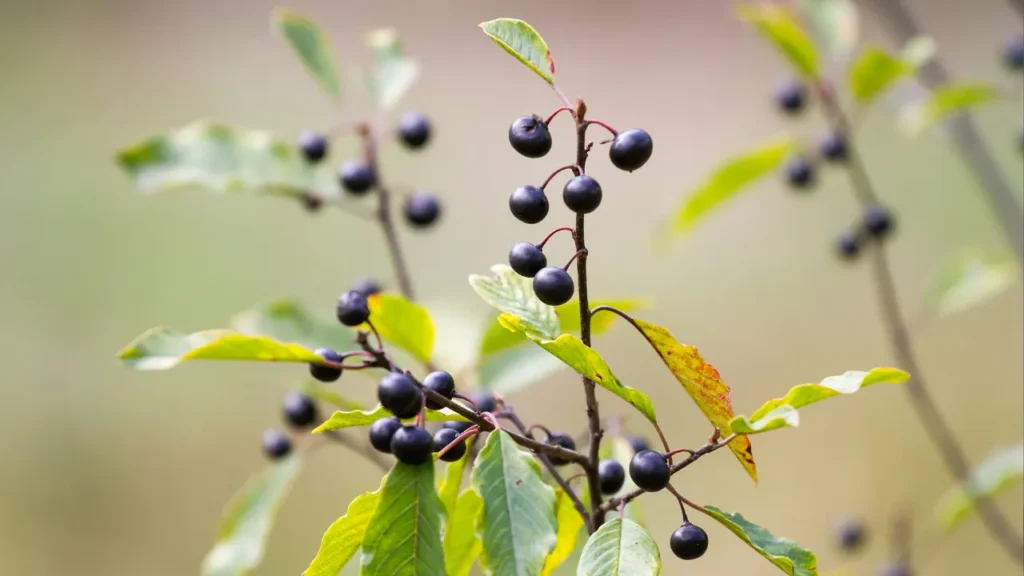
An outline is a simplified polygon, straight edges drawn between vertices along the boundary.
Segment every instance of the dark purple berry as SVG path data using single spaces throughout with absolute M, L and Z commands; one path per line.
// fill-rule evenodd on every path
M 549 203 L 543 190 L 536 186 L 528 185 L 515 189 L 509 199 L 509 206 L 512 213 L 518 220 L 528 224 L 535 224 L 544 220 L 549 210 Z
M 432 460 L 433 438 L 425 429 L 415 426 L 403 426 L 394 433 L 391 442 L 391 451 L 398 460 L 406 464 L 415 465 L 423 464 Z
M 334 367 L 317 364 L 310 364 L 309 369 L 311 376 L 317 380 L 323 382 L 333 382 L 339 379 L 342 373 L 342 369 Z M 316 349 L 316 353 L 328 361 L 338 363 L 342 363 L 342 358 L 340 354 L 332 349 L 324 348 Z
M 309 131 L 305 131 L 300 134 L 298 141 L 298 145 L 301 152 L 304 157 L 309 163 L 314 164 L 320 161 L 326 156 L 328 148 L 328 143 L 324 135 L 317 132 Z
M 399 372 L 391 372 L 382 378 L 377 388 L 378 399 L 383 407 L 399 418 L 403 419 L 415 417 L 422 407 L 423 398 L 421 390 L 410 376 Z
M 340 296 L 337 304 L 336 311 L 338 320 L 343 324 L 350 327 L 356 327 L 366 322 L 369 318 L 370 312 L 366 297 L 354 290 L 350 290 Z
M 606 459 L 599 462 L 598 473 L 599 471 L 599 482 L 601 494 L 610 495 L 617 493 L 623 487 L 625 480 L 625 471 L 622 465 L 617 461 L 613 459 Z
M 318 413 L 316 405 L 313 399 L 306 395 L 298 392 L 290 392 L 285 397 L 283 404 L 283 411 L 286 421 L 293 426 L 297 428 L 305 428 L 315 423 L 317 419 Z
M 351 289 L 352 291 L 356 292 L 366 298 L 381 292 L 381 286 L 374 280 L 367 278 L 361 278 L 355 281 Z
M 455 385 L 454 380 L 450 373 L 443 371 L 435 371 L 428 374 L 422 381 L 423 387 L 439 394 L 450 400 L 455 390 Z M 441 410 L 443 406 L 427 398 L 426 403 L 427 408 L 434 410 Z
M 843 522 L 839 525 L 836 538 L 839 546 L 844 552 L 853 552 L 861 548 L 866 538 L 866 528 L 862 521 L 850 519 Z
M 371 444 L 377 451 L 385 453 L 391 453 L 391 441 L 396 431 L 402 427 L 401 423 L 399 419 L 394 417 L 379 418 L 370 426 L 369 433 L 369 440 Z
M 563 268 L 550 266 L 541 269 L 535 275 L 533 281 L 533 289 L 538 299 L 549 306 L 557 306 L 567 303 L 574 296 L 574 282 L 571 276 Z
M 497 404 L 493 394 L 489 392 L 480 392 L 472 395 L 472 398 L 479 412 L 495 412 L 497 409 Z
M 640 437 L 634 437 L 629 440 L 630 446 L 634 453 L 650 449 L 648 441 L 644 438 Z
M 562 433 L 553 433 L 546 439 L 545 443 L 554 446 L 559 446 L 567 450 L 575 450 L 576 446 L 574 441 L 569 435 Z M 549 456 L 549 459 L 552 464 L 556 466 L 562 466 L 570 463 L 570 461 L 556 456 Z
M 308 192 L 301 195 L 301 199 L 304 208 L 309 212 L 314 213 L 320 210 L 324 203 L 322 198 L 318 195 L 313 193 Z
M 843 162 L 847 157 L 848 152 L 846 139 L 842 134 L 833 132 L 826 136 L 820 143 L 820 153 L 823 158 L 831 162 Z
M 799 156 L 790 160 L 786 166 L 786 176 L 789 183 L 792 187 L 799 190 L 806 189 L 814 183 L 814 169 L 813 164 L 807 159 Z
M 776 101 L 780 109 L 785 113 L 789 115 L 793 115 L 800 112 L 804 107 L 806 99 L 806 89 L 802 84 L 794 80 L 789 80 L 780 86 L 776 94 Z
M 290 453 L 291 449 L 291 443 L 286 434 L 280 430 L 276 429 L 268 429 L 263 433 L 262 440 L 263 449 L 266 455 L 272 460 L 280 459 Z
M 369 191 L 376 183 L 376 177 L 371 167 L 366 162 L 359 160 L 347 160 L 342 163 L 339 169 L 339 176 L 343 189 L 347 192 L 354 195 L 362 195 Z
M 531 158 L 540 158 L 547 154 L 553 145 L 550 133 L 543 119 L 536 115 L 520 117 L 513 121 L 509 129 L 509 140 L 513 148 L 522 155 Z
M 653 151 L 653 142 L 650 136 L 646 131 L 639 129 L 630 129 L 616 135 L 609 149 L 609 156 L 612 163 L 620 169 L 631 172 L 643 166 L 651 156 Z
M 1003 57 L 1005 64 L 1009 69 L 1017 71 L 1024 70 L 1024 35 L 1016 35 L 1005 44 Z
M 865 211 L 863 218 L 863 228 L 870 236 L 876 239 L 882 239 L 890 234 L 894 226 L 892 215 L 887 209 L 881 206 L 876 205 L 868 207 Z
M 417 228 L 425 228 L 435 223 L 439 217 L 441 212 L 441 207 L 437 198 L 434 194 L 427 192 L 418 192 L 409 196 L 406 200 L 404 206 L 404 215 L 408 223 Z
M 910 568 L 904 564 L 900 563 L 895 563 L 885 567 L 879 572 L 879 576 L 912 576 L 912 572 Z
M 536 245 L 526 242 L 521 242 L 514 245 L 509 254 L 509 259 L 510 267 L 517 273 L 522 276 L 529 278 L 535 277 L 537 273 L 547 265 L 547 259 L 543 252 Z
M 431 128 L 429 120 L 423 115 L 417 112 L 407 112 L 399 118 L 398 128 L 398 132 L 401 142 L 407 147 L 411 149 L 417 149 L 423 147 L 429 140 L 431 133 Z
M 438 452 L 456 440 L 460 434 L 454 430 L 449 428 L 443 428 L 434 433 L 432 448 L 434 452 Z M 438 459 L 448 462 L 453 462 L 458 460 L 466 453 L 466 444 L 464 440 L 453 447 Z
M 674 554 L 679 558 L 685 560 L 693 560 L 701 557 L 706 551 L 709 544 L 708 534 L 701 528 L 688 522 L 684 522 L 681 526 L 674 531 L 670 539 L 670 546 Z
M 663 454 L 650 450 L 645 450 L 635 454 L 630 461 L 629 474 L 634 484 L 645 491 L 652 492 L 660 491 L 668 485 L 671 473 L 666 459 Z
M 474 425 L 472 422 L 456 421 L 448 421 L 443 424 L 443 428 L 453 430 L 460 434 L 464 432 Z
M 836 247 L 839 254 L 844 260 L 854 260 L 858 255 L 861 248 L 861 242 L 858 235 L 850 232 L 845 232 L 839 236 L 836 242 Z
M 563 199 L 567 207 L 574 212 L 581 214 L 586 214 L 592 212 L 598 208 L 602 199 L 602 191 L 601 187 L 597 181 L 588 175 L 584 174 L 571 179 L 566 185 L 563 190 Z

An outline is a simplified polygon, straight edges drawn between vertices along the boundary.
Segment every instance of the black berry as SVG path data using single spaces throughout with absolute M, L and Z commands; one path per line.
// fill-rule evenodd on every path
M 408 223 L 417 228 L 424 228 L 429 226 L 436 222 L 441 212 L 441 206 L 436 196 L 428 192 L 418 192 L 409 196 L 406 200 L 403 207 L 404 215 Z
M 509 129 L 509 140 L 513 148 L 522 155 L 531 158 L 541 158 L 551 150 L 552 140 L 548 128 L 543 119 L 536 115 L 520 117 L 513 121 Z
M 453 430 L 460 434 L 464 432 L 474 425 L 472 422 L 454 421 L 450 421 L 443 424 L 443 428 Z
M 815 177 L 813 164 L 807 159 L 803 157 L 795 157 L 788 162 L 785 169 L 788 182 L 793 188 L 800 189 L 805 189 L 814 183 Z
M 443 428 L 434 433 L 432 446 L 434 452 L 438 452 L 453 442 L 461 434 L 450 428 Z M 466 452 L 466 445 L 465 441 L 460 441 L 457 445 L 453 446 L 450 450 L 440 457 L 441 461 L 452 462 L 459 460 Z
M 323 199 L 316 194 L 307 192 L 308 193 L 303 194 L 301 198 L 304 207 L 308 212 L 314 213 L 320 210 L 323 205 Z
M 533 280 L 533 288 L 536 295 L 542 302 L 551 306 L 557 306 L 567 303 L 574 295 L 574 282 L 571 276 L 564 269 L 557 267 L 545 267 L 536 273 Z
M 892 231 L 894 224 L 891 213 L 885 208 L 881 206 L 876 205 L 868 207 L 865 211 L 863 218 L 863 228 L 869 235 L 877 239 L 881 239 L 885 237 Z
M 374 280 L 367 278 L 359 278 L 353 285 L 351 289 L 352 291 L 356 292 L 366 298 L 381 292 L 381 286 Z
M 709 542 L 707 533 L 701 528 L 688 522 L 684 522 L 681 526 L 674 531 L 670 539 L 670 546 L 674 554 L 679 558 L 685 560 L 693 560 L 701 557 L 707 550 Z
M 574 451 L 576 447 L 574 440 L 569 435 L 562 433 L 552 433 L 545 441 L 548 445 L 559 446 L 565 449 Z M 570 463 L 570 461 L 556 456 L 549 456 L 549 459 L 554 466 L 562 466 Z
M 316 364 L 310 364 L 309 369 L 311 376 L 320 382 L 332 382 L 338 380 L 342 374 L 342 370 L 338 368 Z M 342 362 L 342 358 L 340 354 L 332 349 L 324 348 L 316 349 L 316 353 L 326 360 L 338 363 Z
M 300 134 L 298 141 L 298 145 L 301 152 L 306 160 L 311 163 L 317 163 L 326 156 L 328 148 L 328 144 L 324 135 L 313 131 L 305 131 Z
M 612 163 L 620 169 L 631 172 L 643 166 L 651 156 L 653 151 L 653 142 L 650 136 L 646 131 L 639 129 L 630 129 L 616 135 L 609 149 L 609 156 Z
M 640 437 L 634 437 L 629 440 L 630 446 L 634 453 L 640 452 L 649 449 L 649 445 L 648 441 L 644 438 Z
M 838 528 L 836 537 L 839 547 L 844 551 L 849 552 L 853 552 L 859 549 L 864 543 L 866 535 L 866 528 L 862 522 L 855 520 L 845 520 Z
M 430 373 L 424 378 L 422 383 L 424 388 L 434 391 L 450 400 L 455 390 L 455 385 L 453 377 L 448 372 L 442 371 L 435 371 Z M 428 398 L 426 402 L 427 408 L 434 410 L 440 410 L 443 406 L 434 402 Z
M 399 118 L 398 128 L 398 132 L 401 142 L 407 147 L 411 149 L 417 149 L 422 147 L 428 142 L 431 132 L 431 128 L 429 120 L 423 115 L 417 112 L 407 112 Z
M 650 450 L 645 450 L 635 454 L 629 464 L 629 474 L 634 484 L 645 491 L 652 492 L 660 491 L 668 485 L 671 473 L 669 466 L 663 454 Z
M 406 464 L 417 465 L 430 461 L 433 448 L 433 438 L 425 429 L 415 426 L 403 426 L 394 433 L 391 442 L 391 451 L 398 460 Z
M 299 428 L 304 428 L 309 426 L 316 422 L 318 414 L 317 408 L 313 399 L 306 395 L 298 392 L 290 392 L 285 397 L 283 404 L 283 411 L 286 421 L 293 426 Z
M 839 254 L 843 259 L 852 260 L 858 256 L 861 248 L 861 242 L 858 235 L 850 232 L 845 232 L 839 236 L 836 242 L 836 247 Z
M 366 322 L 370 314 L 368 303 L 366 297 L 354 290 L 350 290 L 339 297 L 336 310 L 338 320 L 343 324 L 350 327 L 358 326 Z
M 598 470 L 600 490 L 602 494 L 609 495 L 617 493 L 622 487 L 625 481 L 625 471 L 622 465 L 618 461 L 611 459 L 606 459 L 599 462 Z
M 517 188 L 509 197 L 509 206 L 512 213 L 518 220 L 528 224 L 535 224 L 544 220 L 549 210 L 549 203 L 543 190 L 536 186 L 528 185 Z
M 268 429 L 263 433 L 262 442 L 264 452 L 270 459 L 275 460 L 279 459 L 290 453 L 291 449 L 291 443 L 285 433 L 277 429 Z
M 509 254 L 509 259 L 510 267 L 517 273 L 522 276 L 530 278 L 535 277 L 537 273 L 547 265 L 547 260 L 545 255 L 536 245 L 526 242 L 521 242 L 514 245 Z
M 804 86 L 796 81 L 790 80 L 779 87 L 776 96 L 776 101 L 779 107 L 784 113 L 792 115 L 801 111 L 804 107 L 806 99 L 806 90 Z
M 371 444 L 377 451 L 385 453 L 391 453 L 391 441 L 396 431 L 402 426 L 400 420 L 394 417 L 379 418 L 370 426 L 369 433 L 369 440 Z
M 584 214 L 592 212 L 598 208 L 602 199 L 602 191 L 601 187 L 597 181 L 588 175 L 584 174 L 571 179 L 566 185 L 563 190 L 563 199 L 566 205 L 571 210 L 577 213 Z
M 493 412 L 497 410 L 497 405 L 493 394 L 486 392 L 481 392 L 471 396 L 479 412 Z
M 839 133 L 830 133 L 821 141 L 819 149 L 822 157 L 831 162 L 841 162 L 847 158 L 847 143 L 843 135 Z
M 369 191 L 376 183 L 376 177 L 372 169 L 367 163 L 360 160 L 347 160 L 340 165 L 339 172 L 339 176 L 343 189 L 347 192 L 354 195 L 362 195 Z
M 1006 66 L 1012 70 L 1024 70 L 1024 35 L 1017 35 L 1010 39 L 1005 46 L 1003 57 Z
M 895 563 L 885 567 L 879 572 L 879 576 L 912 576 L 912 573 L 909 567 L 901 563 Z
M 397 372 L 391 372 L 382 378 L 377 388 L 378 399 L 383 407 L 400 419 L 411 418 L 418 414 L 422 405 L 423 398 L 421 390 L 410 376 Z

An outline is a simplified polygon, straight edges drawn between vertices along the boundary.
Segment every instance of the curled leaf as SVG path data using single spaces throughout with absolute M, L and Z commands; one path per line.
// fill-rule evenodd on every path
M 760 526 L 750 522 L 738 513 L 726 513 L 712 506 L 705 506 L 701 511 L 727 528 L 749 546 L 789 576 L 817 576 L 816 558 L 814 554 L 791 540 L 776 537 Z

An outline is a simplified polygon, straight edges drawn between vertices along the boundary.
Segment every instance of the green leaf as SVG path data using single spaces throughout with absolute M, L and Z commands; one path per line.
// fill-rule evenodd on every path
M 311 350 L 297 344 L 279 342 L 270 338 L 248 336 L 229 330 L 210 330 L 185 334 L 166 327 L 156 327 L 147 331 L 118 353 L 117 357 L 126 367 L 142 370 L 163 370 L 171 368 L 187 360 L 222 360 L 276 362 L 321 363 L 324 359 Z
M 477 492 L 468 488 L 459 495 L 455 513 L 449 517 L 448 526 L 444 535 L 444 544 L 446 576 L 468 576 L 474 563 L 480 555 L 483 547 L 477 531 L 477 526 L 483 511 L 484 502 Z
M 117 163 L 132 177 L 140 191 L 147 193 L 195 189 L 218 193 L 241 192 L 302 197 L 311 191 L 327 201 L 339 199 L 340 193 L 336 179 L 329 171 L 318 171 L 302 158 L 295 146 L 274 139 L 268 133 L 230 127 L 224 124 L 197 122 L 162 136 L 152 138 L 118 152 Z
M 444 511 L 434 489 L 434 468 L 432 464 L 415 466 L 397 462 L 382 485 L 380 500 L 363 538 L 360 576 L 431 576 L 444 574 L 445 562 L 441 539 L 441 524 Z
M 537 344 L 581 375 L 589 379 L 630 404 L 652 422 L 657 422 L 653 405 L 648 397 L 642 392 L 624 385 L 617 379 L 601 356 L 595 350 L 585 345 L 578 337 L 568 334 L 563 334 L 552 340 L 542 338 L 528 331 L 521 318 L 509 314 L 503 314 L 498 320 L 509 329 L 522 332 Z
M 947 261 L 936 276 L 928 298 L 929 307 L 939 315 L 943 316 L 963 311 L 983 303 L 1009 289 L 1017 281 L 1018 269 L 1015 260 L 1007 254 L 986 254 L 978 250 L 969 250 L 956 255 Z
M 580 311 L 578 301 L 574 300 L 566 304 L 557 307 L 556 312 L 560 322 L 559 329 L 561 333 L 575 333 L 580 331 L 581 327 Z M 637 299 L 613 299 L 605 300 L 597 299 L 589 302 L 591 308 L 602 306 L 610 306 L 628 313 L 640 309 L 644 309 L 649 307 L 645 301 Z M 593 317 L 591 321 L 591 335 L 597 335 L 608 331 L 616 321 L 622 319 L 617 315 L 612 313 L 604 312 Z
M 556 490 L 556 518 L 557 524 L 556 545 L 546 558 L 539 576 L 549 576 L 575 551 L 578 536 L 584 525 L 583 519 L 574 506 L 573 502 L 563 490 Z
M 776 4 L 760 3 L 740 5 L 738 9 L 739 18 L 752 25 L 779 50 L 801 75 L 811 78 L 817 77 L 819 65 L 817 52 L 811 40 L 797 23 L 790 9 Z
M 325 533 L 316 556 L 302 576 L 338 576 L 362 545 L 363 538 L 376 511 L 381 497 L 381 488 L 376 491 L 360 495 L 349 504 L 346 514 L 334 522 Z M 387 475 L 382 481 L 382 488 L 387 480 Z
M 313 22 L 293 10 L 285 8 L 278 8 L 272 11 L 272 21 L 274 26 L 284 37 L 300 59 L 307 70 L 326 92 L 336 99 L 340 98 L 340 87 L 335 60 L 330 42 L 323 30 Z
M 731 389 L 723 382 L 718 370 L 705 361 L 695 346 L 680 344 L 669 331 L 659 326 L 637 319 L 633 319 L 673 375 L 712 425 L 727 437 L 729 431 L 728 426 L 734 415 L 731 398 Z M 757 482 L 757 471 L 750 442 L 747 438 L 741 436 L 733 440 L 729 445 L 730 449 L 753 480 Z
M 978 496 L 994 497 L 1003 490 L 1024 481 L 1024 443 L 1018 445 L 996 449 L 973 471 L 967 484 L 953 488 L 942 499 L 937 507 L 936 514 L 943 528 L 947 530 L 955 528 L 975 510 L 975 503 Z
M 533 27 L 521 20 L 508 18 L 500 18 L 479 24 L 479 26 L 495 43 L 528 67 L 550 84 L 554 83 L 555 67 L 553 59 L 546 43 Z
M 577 570 L 577 576 L 658 576 L 661 572 L 660 552 L 656 542 L 642 526 L 628 519 L 615 518 L 602 525 L 595 533 L 590 536 L 584 548 Z
M 856 4 L 851 0 L 800 0 L 799 5 L 813 27 L 833 55 L 840 58 L 844 57 L 854 49 L 859 41 L 860 31 L 860 21 L 859 14 Z
M 995 87 L 985 84 L 965 84 L 948 84 L 937 89 L 921 101 L 907 106 L 901 111 L 900 120 L 901 127 L 911 136 L 919 136 L 936 124 L 955 114 L 961 113 L 994 100 L 998 97 L 998 92 Z
M 783 538 L 777 538 L 763 528 L 744 519 L 742 515 L 724 512 L 712 506 L 704 506 L 702 512 L 714 519 L 727 528 L 757 552 L 776 566 L 785 573 L 791 576 L 817 576 L 816 558 L 814 554 L 793 541 Z
M 565 369 L 565 364 L 544 350 L 535 346 L 517 346 L 495 354 L 490 355 L 480 361 L 478 375 L 481 388 L 505 394 L 525 388 Z M 513 334 L 503 327 L 498 326 L 504 331 Z M 523 337 L 523 342 L 531 342 Z
M 744 416 L 737 416 L 729 422 L 728 427 L 731 432 L 746 435 L 760 433 L 787 427 L 798 427 L 800 420 L 797 410 L 807 405 L 840 395 L 852 394 L 863 388 L 877 384 L 886 383 L 892 384 L 905 382 L 911 376 L 904 371 L 892 368 L 875 368 L 869 372 L 857 371 L 849 371 L 841 375 L 828 377 L 817 384 L 804 384 L 792 387 L 785 397 L 771 400 L 756 410 L 749 419 Z
M 312 431 L 314 434 L 354 427 L 371 426 L 377 419 L 393 416 L 391 412 L 379 405 L 372 411 L 357 410 L 353 411 L 335 411 L 330 418 Z M 447 409 L 438 411 L 427 409 L 426 414 L 426 420 L 435 422 L 452 421 L 467 421 L 464 417 Z
M 424 363 L 429 363 L 433 352 L 435 333 L 433 322 L 428 311 L 423 307 L 406 299 L 399 294 L 379 293 L 367 298 L 371 314 L 370 321 L 383 339 L 407 352 L 414 358 Z
M 559 334 L 559 320 L 554 308 L 541 302 L 533 292 L 531 279 L 519 275 L 508 266 L 500 264 L 490 267 L 495 276 L 470 275 L 469 282 L 476 293 L 486 302 L 502 312 L 516 316 L 521 319 L 527 331 L 545 339 L 554 339 Z M 483 349 L 482 356 L 498 349 Z
M 379 109 L 390 110 L 413 85 L 419 74 L 419 68 L 416 62 L 403 55 L 401 43 L 396 30 L 389 27 L 371 31 L 367 37 L 367 43 L 374 53 L 374 65 L 368 72 L 368 80 L 371 97 Z
M 305 394 L 315 399 L 332 405 L 344 411 L 364 410 L 364 406 L 362 403 L 345 397 L 319 382 L 312 379 L 307 379 L 304 383 L 302 388 Z
M 898 81 L 911 75 L 915 69 L 911 64 L 897 57 L 878 47 L 870 46 L 863 50 L 859 56 L 850 67 L 848 82 L 855 98 L 863 104 L 869 103 L 893 85 Z
M 204 558 L 201 572 L 203 576 L 241 576 L 258 566 L 263 557 L 266 540 L 278 511 L 301 468 L 301 457 L 294 454 L 277 462 L 273 467 L 254 477 L 232 499 L 226 508 L 219 528 L 217 541 L 214 547 Z
M 354 333 L 336 321 L 324 322 L 312 314 L 302 305 L 292 299 L 278 299 L 264 305 L 254 307 L 239 313 L 231 319 L 230 326 L 239 333 L 251 336 L 265 336 L 280 341 L 297 343 L 311 349 L 327 347 L 337 350 L 342 350 L 351 346 L 354 339 Z
M 439 496 L 448 516 L 448 522 L 446 526 L 446 530 L 452 529 L 452 519 L 455 514 L 457 503 L 462 482 L 463 473 L 469 460 L 472 449 L 473 436 L 465 441 L 466 445 L 466 451 L 462 458 L 447 464 L 445 475 L 439 490 Z
M 676 210 L 671 219 L 669 237 L 690 232 L 698 223 L 754 182 L 774 172 L 795 148 L 796 144 L 792 138 L 770 142 L 745 153 L 727 160 L 716 169 L 704 183 L 686 194 L 686 198 L 680 208 Z
M 521 450 L 505 432 L 497 431 L 490 434 L 474 465 L 471 481 L 474 490 L 481 495 L 485 506 L 478 527 L 483 544 L 484 562 L 489 574 L 496 576 L 534 575 L 539 573 L 547 556 L 556 545 L 555 491 L 543 481 L 538 464 L 529 454 Z

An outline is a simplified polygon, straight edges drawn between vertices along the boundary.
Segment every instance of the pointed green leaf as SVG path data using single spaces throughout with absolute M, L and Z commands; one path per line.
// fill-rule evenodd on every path
M 344 411 L 364 410 L 364 406 L 362 403 L 345 397 L 319 382 L 312 379 L 307 379 L 303 384 L 302 389 L 305 394 L 315 399 L 332 405 Z
M 644 528 L 631 520 L 615 518 L 602 525 L 587 541 L 577 569 L 577 576 L 658 576 L 661 572 L 660 552 L 656 542 Z
M 482 552 L 483 545 L 477 532 L 477 526 L 483 511 L 483 501 L 479 494 L 472 489 L 466 489 L 458 498 L 455 513 L 449 516 L 446 530 L 444 536 L 444 543 L 446 576 L 468 576 L 473 565 Z
M 913 74 L 915 69 L 911 64 L 875 46 L 870 46 L 865 48 L 850 67 L 848 82 L 854 97 L 863 104 L 869 103 L 897 82 Z
M 445 475 L 439 490 L 439 496 L 448 516 L 448 521 L 446 525 L 446 530 L 452 529 L 452 519 L 455 514 L 458 499 L 463 477 L 463 473 L 469 460 L 471 454 L 473 441 L 475 437 L 471 437 L 465 441 L 466 445 L 466 451 L 462 458 L 447 464 Z
M 528 331 L 546 339 L 554 339 L 559 333 L 559 320 L 554 308 L 541 302 L 534 293 L 531 279 L 519 275 L 508 266 L 500 264 L 490 267 L 495 276 L 470 275 L 469 282 L 475 292 L 486 302 L 502 312 L 519 317 Z
M 423 307 L 406 299 L 401 295 L 389 293 L 379 293 L 367 298 L 371 314 L 370 321 L 383 339 L 407 352 L 414 358 L 424 363 L 429 363 L 433 352 L 435 333 L 433 322 L 428 311 Z
M 413 85 L 419 74 L 418 64 L 403 55 L 402 47 L 396 29 L 388 27 L 371 31 L 367 37 L 367 43 L 374 54 L 374 65 L 368 72 L 368 80 L 371 97 L 379 109 L 390 110 Z
M 295 146 L 274 139 L 267 133 L 234 128 L 222 124 L 197 122 L 163 136 L 157 136 L 118 152 L 117 162 L 143 193 L 196 189 L 219 193 L 242 192 L 300 197 L 311 191 L 325 200 L 335 200 L 341 196 L 335 176 L 326 170 L 316 170 L 302 158 Z
M 473 488 L 483 498 L 484 508 L 478 528 L 483 544 L 483 562 L 492 576 L 525 576 L 539 574 L 547 556 L 556 545 L 555 491 L 543 481 L 538 464 L 529 454 L 521 450 L 507 434 L 500 430 L 490 434 L 474 465 L 471 480 Z
M 540 576 L 549 576 L 575 551 L 578 536 L 584 525 L 583 519 L 574 506 L 573 502 L 563 490 L 556 490 L 556 519 L 557 523 L 556 544 L 545 560 Z
M 749 546 L 789 576 L 817 576 L 816 558 L 814 554 L 791 540 L 776 537 L 762 527 L 748 521 L 737 513 L 726 513 L 712 506 L 705 506 L 701 511 L 717 521 L 731 531 Z
M 563 334 L 552 340 L 542 338 L 528 331 L 521 318 L 508 314 L 503 314 L 498 320 L 509 329 L 525 333 L 527 337 L 581 375 L 589 379 L 629 403 L 652 422 L 657 422 L 653 405 L 648 397 L 642 392 L 624 385 L 616 378 L 607 364 L 596 351 L 585 345 L 578 337 L 568 334 Z
M 232 328 L 242 334 L 252 336 L 265 336 L 280 341 L 297 343 L 311 349 L 327 347 L 337 350 L 341 350 L 351 346 L 354 340 L 354 333 L 336 321 L 322 321 L 297 302 L 289 299 L 277 299 L 265 305 L 253 307 L 234 316 L 230 323 Z
M 766 3 L 740 5 L 738 9 L 739 18 L 752 25 L 779 50 L 801 75 L 811 78 L 817 77 L 819 64 L 816 50 L 811 40 L 798 24 L 791 10 L 781 5 Z
M 963 311 L 983 303 L 1007 290 L 1016 282 L 1018 275 L 1016 261 L 1007 254 L 985 254 L 975 249 L 955 255 L 945 263 L 935 278 L 928 300 L 929 305 L 938 315 L 943 316 Z
M 955 487 L 944 496 L 937 507 L 936 514 L 945 530 L 949 530 L 954 528 L 975 510 L 975 502 L 978 495 L 993 497 L 1005 489 L 1024 481 L 1024 443 L 1018 445 L 996 449 L 972 472 L 970 482 L 965 485 Z
M 275 463 L 273 467 L 254 477 L 232 499 L 226 508 L 219 528 L 217 543 L 204 559 L 201 572 L 203 576 L 241 576 L 258 566 L 263 557 L 266 540 L 278 511 L 301 468 L 301 457 L 297 454 L 293 454 Z
M 919 136 L 933 126 L 953 115 L 967 111 L 983 104 L 989 103 L 998 97 L 998 91 L 995 87 L 985 84 L 968 84 L 948 84 L 937 89 L 921 101 L 907 106 L 901 111 L 900 122 L 903 129 L 911 136 Z
M 311 350 L 297 344 L 279 342 L 270 338 L 248 336 L 229 330 L 210 330 L 187 334 L 165 327 L 157 327 L 147 331 L 118 353 L 117 357 L 126 367 L 142 370 L 163 370 L 171 368 L 187 360 L 222 360 L 276 362 L 321 363 L 324 359 Z
M 817 34 L 835 57 L 842 58 L 849 54 L 856 46 L 859 40 L 860 32 L 860 21 L 859 14 L 856 4 L 851 0 L 800 0 L 799 5 Z
M 340 85 L 332 46 L 327 36 L 317 24 L 291 9 L 277 8 L 272 13 L 272 21 L 275 27 L 284 37 L 300 59 L 307 70 L 326 92 L 336 99 L 340 98 Z
M 798 427 L 800 422 L 798 408 L 836 396 L 852 394 L 865 387 L 883 383 L 902 383 L 909 379 L 910 375 L 904 371 L 892 368 L 875 368 L 869 372 L 857 371 L 849 371 L 841 375 L 828 377 L 817 384 L 804 384 L 792 387 L 785 397 L 770 400 L 754 412 L 749 419 L 744 416 L 735 417 L 729 423 L 728 427 L 731 432 L 746 435 L 765 432 L 785 427 Z
M 353 411 L 335 411 L 330 418 L 312 431 L 314 434 L 354 427 L 359 427 L 372 425 L 377 420 L 381 418 L 392 417 L 392 413 L 379 405 L 372 411 L 357 410 Z M 442 421 L 467 421 L 464 417 L 447 409 L 438 411 L 427 409 L 426 414 L 426 420 L 435 422 Z M 410 421 L 415 419 L 407 419 Z
M 528 67 L 550 84 L 554 83 L 555 65 L 547 44 L 534 28 L 524 21 L 510 18 L 501 18 L 479 24 L 479 26 L 495 43 Z
M 360 495 L 349 504 L 346 514 L 334 522 L 324 534 L 320 548 L 310 565 L 302 576 L 338 576 L 362 545 L 363 538 L 376 511 L 381 498 L 381 488 L 376 491 Z M 385 475 L 381 487 L 388 481 Z
M 444 574 L 445 562 L 441 539 L 441 524 L 444 511 L 434 489 L 434 468 L 432 464 L 414 466 L 398 462 L 388 475 L 380 491 L 380 501 L 364 535 L 362 546 L 361 576 L 439 576 Z
M 790 154 L 795 147 L 796 142 L 790 139 L 772 141 L 743 154 L 731 158 L 718 167 L 703 184 L 686 194 L 684 202 L 671 218 L 669 236 L 688 233 L 702 220 L 757 180 L 775 172 L 778 167 Z

